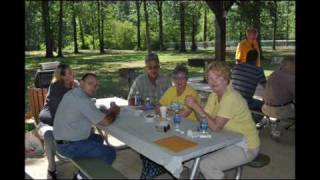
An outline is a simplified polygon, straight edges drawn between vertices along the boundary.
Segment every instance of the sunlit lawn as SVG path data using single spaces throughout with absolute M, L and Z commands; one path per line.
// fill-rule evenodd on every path
M 144 56 L 146 55 L 146 51 L 121 50 L 107 50 L 105 54 L 101 54 L 97 51 L 85 50 L 81 50 L 79 54 L 74 54 L 71 52 L 64 52 L 64 58 L 52 58 L 48 59 L 44 58 L 44 51 L 40 51 L 26 52 L 25 65 L 25 81 L 26 85 L 25 90 L 25 99 L 26 111 L 28 108 L 28 98 L 27 87 L 34 85 L 34 78 L 36 70 L 40 67 L 39 63 L 57 61 L 68 64 L 76 71 L 76 79 L 80 79 L 83 74 L 90 71 L 94 71 L 98 75 L 98 79 L 100 82 L 100 86 L 97 92 L 97 97 L 117 96 L 126 98 L 128 91 L 127 81 L 119 77 L 118 71 L 120 68 L 131 67 L 135 67 L 139 68 L 139 72 L 142 73 L 144 64 Z M 209 57 L 214 55 L 213 51 L 207 50 L 200 50 L 202 51 L 195 52 L 179 53 L 175 51 L 166 51 L 158 53 L 161 65 L 161 72 L 170 76 L 171 71 L 177 63 L 183 63 L 187 64 L 187 60 L 190 58 L 201 57 Z M 290 54 L 294 54 L 294 50 L 283 49 L 275 51 L 265 49 L 264 54 L 265 59 L 262 62 L 262 66 L 265 70 L 266 77 L 278 66 L 270 63 L 273 56 L 285 56 Z M 192 67 L 188 66 L 190 76 L 201 76 L 204 69 L 200 68 Z M 232 49 L 227 51 L 227 62 L 231 64 L 234 63 L 234 50 Z

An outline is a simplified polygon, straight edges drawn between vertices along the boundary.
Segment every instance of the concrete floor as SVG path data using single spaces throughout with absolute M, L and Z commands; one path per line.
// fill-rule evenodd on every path
M 295 179 L 295 127 L 285 131 L 279 141 L 271 140 L 269 126 L 260 131 L 261 143 L 261 153 L 268 155 L 271 159 L 270 164 L 262 168 L 254 168 L 244 165 L 242 179 Z M 139 178 L 142 167 L 140 158 L 138 153 L 129 148 L 117 151 L 117 157 L 113 165 L 114 168 L 118 170 L 130 179 L 135 179 Z M 25 166 L 26 178 L 41 179 L 45 179 L 47 171 L 47 161 L 45 156 L 41 157 L 35 158 L 25 158 Z M 57 160 L 57 166 L 58 178 L 65 179 L 69 179 L 73 177 L 74 168 L 70 162 L 62 162 Z M 111 137 L 108 141 L 112 144 L 117 145 L 120 143 Z M 158 178 L 172 179 L 171 174 L 165 174 Z M 230 171 L 226 173 L 228 178 L 232 178 L 234 171 Z M 182 174 L 182 178 L 187 178 L 187 170 Z M 285 125 L 285 122 L 281 123 Z

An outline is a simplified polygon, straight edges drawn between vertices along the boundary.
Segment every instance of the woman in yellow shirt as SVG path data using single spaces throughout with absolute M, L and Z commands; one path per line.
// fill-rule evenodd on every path
M 200 163 L 200 169 L 206 179 L 222 179 L 224 175 L 223 171 L 236 167 L 251 161 L 256 157 L 259 151 L 260 141 L 255 125 L 245 99 L 236 91 L 232 87 L 230 81 L 230 69 L 226 63 L 221 61 L 216 61 L 208 66 L 208 83 L 213 92 L 209 97 L 205 108 L 201 107 L 197 101 L 193 97 L 189 96 L 186 99 L 185 103 L 198 113 L 207 118 L 208 122 L 209 128 L 217 132 L 223 130 L 231 131 L 242 134 L 245 140 L 245 145 L 236 144 L 222 149 L 204 156 Z
M 173 74 L 174 82 L 174 86 L 170 87 L 164 94 L 161 98 L 159 102 L 161 107 L 162 106 L 169 106 L 173 103 L 175 103 L 179 104 L 182 109 L 179 113 L 181 116 L 193 121 L 197 121 L 196 116 L 192 109 L 185 105 L 185 97 L 189 95 L 190 96 L 194 98 L 196 102 L 200 103 L 200 99 L 198 94 L 191 86 L 187 85 L 188 77 L 188 70 L 185 66 L 181 65 L 177 65 L 174 70 Z M 168 112 L 172 115 L 173 112 Z

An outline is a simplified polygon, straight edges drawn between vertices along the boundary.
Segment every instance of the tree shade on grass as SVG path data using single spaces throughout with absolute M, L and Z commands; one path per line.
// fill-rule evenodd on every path
M 25 85 L 26 83 L 25 92 L 26 92 L 28 87 L 34 85 L 34 78 L 36 71 L 39 67 L 40 63 L 54 61 L 59 61 L 70 65 L 76 71 L 76 79 L 80 79 L 83 74 L 89 71 L 93 71 L 97 73 L 100 86 L 97 92 L 97 97 L 117 96 L 126 98 L 128 93 L 128 88 L 127 81 L 119 77 L 118 71 L 120 68 L 131 67 L 136 67 L 139 69 L 139 73 L 143 73 L 144 62 L 144 58 L 147 52 L 145 51 L 121 50 L 107 50 L 107 54 L 100 54 L 99 51 L 82 50 L 80 54 L 73 54 L 72 51 L 64 51 L 64 58 L 54 58 L 48 59 L 43 56 L 46 53 L 42 51 L 32 52 L 26 52 L 25 67 Z M 161 72 L 170 76 L 177 63 L 187 63 L 188 58 L 209 57 L 214 53 L 208 50 L 207 51 L 187 52 L 182 54 L 175 51 L 165 51 L 158 53 L 161 65 Z M 276 51 L 269 50 L 265 50 L 265 55 L 266 59 L 262 61 L 262 67 L 265 69 L 266 77 L 278 66 L 275 64 L 270 63 L 273 56 L 285 56 L 294 54 L 294 50 L 279 49 Z M 192 67 L 188 66 L 190 76 L 202 76 L 203 69 L 201 68 Z M 226 55 L 227 63 L 234 64 L 234 50 L 231 51 L 227 51 Z M 26 109 L 28 108 L 28 94 L 26 93 L 25 105 Z

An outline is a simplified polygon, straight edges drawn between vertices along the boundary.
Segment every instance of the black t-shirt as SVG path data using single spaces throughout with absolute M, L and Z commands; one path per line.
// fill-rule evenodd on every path
M 45 113 L 49 113 L 48 117 L 49 116 L 51 115 L 51 118 L 41 118 L 40 116 L 40 121 L 42 122 L 50 125 L 53 126 L 53 122 L 55 114 L 59 104 L 63 97 L 65 93 L 72 89 L 73 88 L 66 88 L 62 82 L 55 82 L 50 85 L 48 90 L 48 94 L 43 108 L 42 111 L 46 111 Z M 78 83 L 76 80 L 75 83 L 76 87 L 78 84 Z M 45 112 L 41 112 L 43 113 Z

